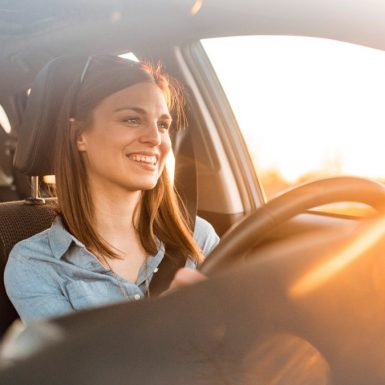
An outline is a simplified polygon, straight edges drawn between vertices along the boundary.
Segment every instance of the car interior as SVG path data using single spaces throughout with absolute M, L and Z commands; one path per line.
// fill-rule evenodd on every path
M 173 138 L 175 165 L 174 183 L 191 216 L 198 215 L 208 220 L 221 238 L 221 243 L 203 265 L 201 270 L 211 278 L 203 284 L 148 303 L 134 303 L 128 310 L 122 305 L 82 312 L 56 320 L 53 324 L 66 332 L 59 345 L 52 344 L 20 364 L 0 372 L 0 384 L 20 384 L 28 378 L 30 384 L 51 385 L 68 383 L 103 384 L 108 381 L 120 385 L 130 372 L 130 384 L 201 383 L 237 383 L 240 371 L 248 366 L 244 384 L 254 384 L 256 377 L 268 367 L 275 368 L 290 357 L 298 364 L 304 356 L 318 368 L 299 381 L 301 372 L 286 368 L 281 383 L 270 373 L 276 384 L 382 384 L 385 374 L 381 348 L 372 341 L 385 336 L 381 321 L 383 288 L 371 284 L 363 289 L 374 272 L 369 265 L 383 246 L 382 234 L 373 235 L 374 246 L 363 251 L 363 262 L 351 263 L 340 280 L 333 279 L 319 291 L 294 285 L 298 277 L 335 254 L 348 248 L 351 242 L 382 226 L 381 218 L 376 213 L 373 219 L 321 213 L 310 209 L 334 202 L 352 201 L 364 203 L 380 213 L 384 210 L 385 186 L 377 182 L 351 176 L 330 178 L 299 186 L 267 202 L 235 117 L 200 41 L 205 38 L 238 35 L 273 34 L 315 35 L 385 49 L 385 40 L 370 34 L 357 34 L 355 23 L 347 23 L 343 9 L 337 9 L 331 22 L 327 7 L 316 0 L 313 8 L 304 10 L 296 3 L 289 18 L 284 2 L 278 2 L 281 7 L 244 0 L 225 4 L 220 1 L 159 1 L 151 3 L 139 0 L 86 2 L 37 0 L 31 3 L 26 0 L 10 1 L 0 0 L 0 104 L 8 118 L 11 129 L 8 133 L 3 122 L 0 128 L 0 203 L 1 276 L 13 244 L 49 227 L 55 215 L 55 199 L 45 177 L 53 174 L 51 144 L 56 133 L 29 118 L 36 115 L 33 105 L 25 108 L 33 80 L 46 63 L 63 54 L 88 56 L 106 53 L 122 54 L 132 52 L 138 59 L 162 63 L 164 69 L 181 82 L 186 100 L 186 127 Z M 18 317 L 7 296 L 1 279 L 0 294 L 0 339 Z M 282 353 L 269 363 L 262 360 L 273 350 Z M 374 18 L 371 24 L 381 32 L 385 28 L 380 19 Z M 56 95 L 47 95 L 46 103 L 61 103 Z M 315 350 L 304 348 L 294 337 L 310 343 Z M 361 13 L 357 1 L 351 12 L 356 16 Z M 102 362 L 103 375 L 92 366 Z M 365 318 L 356 310 L 365 304 Z M 155 366 L 159 372 L 158 379 L 151 375 Z M 359 328 L 367 333 L 365 337 L 356 334 Z M 80 353 L 84 356 L 83 366 L 78 364 Z M 55 121 L 47 109 L 47 120 Z M 47 86 L 37 81 L 33 87 Z M 103 325 L 111 325 L 105 334 Z M 171 346 L 161 352 L 159 346 Z M 59 79 L 64 86 L 69 79 Z M 69 374 L 68 367 L 77 368 Z
M 173 51 L 172 45 L 157 46 L 155 39 L 150 45 L 142 43 L 138 37 L 127 40 L 121 36 L 122 40 L 113 47 L 108 40 L 105 46 L 99 45 L 96 35 L 79 45 L 76 35 L 72 29 L 73 14 L 65 14 L 61 4 L 57 4 L 55 10 L 45 9 L 43 0 L 36 7 L 34 14 L 36 21 L 25 28 L 26 19 L 32 16 L 29 12 L 18 9 L 21 3 L 17 4 L 12 15 L 15 27 L 24 28 L 29 42 L 16 34 L 9 39 L 4 39 L 4 54 L 1 59 L 3 68 L 7 68 L 7 74 L 2 76 L 2 95 L 0 104 L 5 108 L 12 127 L 11 133 L 3 133 L 1 145 L 10 147 L 2 157 L 1 167 L 11 176 L 12 183 L 2 195 L 2 201 L 14 202 L 1 204 L 2 216 L 5 233 L 1 236 L 3 245 L 1 263 L 2 273 L 10 250 L 15 243 L 49 227 L 55 214 L 50 204 L 50 200 L 37 197 L 37 185 L 43 193 L 46 189 L 42 177 L 52 174 L 52 153 L 50 144 L 54 135 L 52 131 L 39 133 L 37 124 L 28 123 L 28 111 L 21 125 L 29 89 L 34 78 L 43 65 L 62 52 L 69 54 L 93 54 L 102 53 L 106 51 L 119 53 L 133 52 L 140 58 L 162 63 L 166 70 L 174 76 L 181 78 L 188 106 L 186 110 L 188 128 L 180 133 L 174 138 L 175 170 L 175 182 L 179 193 L 191 213 L 197 213 L 212 223 L 220 236 L 244 215 L 245 211 L 241 196 L 246 196 L 252 193 L 235 180 L 244 172 L 238 164 L 237 171 L 231 169 L 239 162 L 235 153 L 230 160 L 219 146 L 218 135 L 212 122 L 210 132 L 206 129 L 208 115 L 208 111 L 201 111 L 198 105 L 202 105 L 203 100 L 196 97 L 192 88 L 196 86 L 183 80 L 182 71 L 178 53 Z M 2 287 L 1 332 L 4 332 L 16 315 Z M 82 24 L 82 34 L 88 30 L 93 33 L 95 26 Z M 111 12 L 110 7 L 107 3 L 101 6 L 101 22 L 105 19 L 102 9 Z M 146 12 L 146 8 L 137 3 L 137 13 Z M 54 45 L 44 39 L 47 29 Z M 62 41 L 58 44 L 52 34 L 56 34 Z M 158 7 L 161 12 L 166 13 L 168 7 Z M 47 100 L 58 100 L 54 95 L 49 95 Z M 59 21 L 70 24 L 64 27 L 58 25 Z M 172 10 L 184 14 L 184 8 Z M 256 205 L 250 201 L 248 210 Z M 113 28 L 120 23 L 111 23 Z M 69 79 L 60 79 L 64 84 Z M 161 21 L 162 32 L 166 32 Z M 85 12 L 79 5 L 79 11 Z M 144 42 L 150 37 L 144 36 Z M 36 87 L 45 87 L 43 83 Z M 147 15 L 152 19 L 155 15 Z M 47 118 L 53 120 L 54 115 Z

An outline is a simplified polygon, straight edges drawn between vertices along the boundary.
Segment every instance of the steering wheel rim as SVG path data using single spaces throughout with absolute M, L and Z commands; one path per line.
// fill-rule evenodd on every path
M 219 244 L 201 265 L 200 271 L 207 276 L 211 276 L 227 269 L 236 261 L 244 255 L 247 250 L 261 242 L 270 231 L 284 222 L 309 209 L 323 205 L 348 201 L 367 204 L 379 212 L 383 211 L 385 207 L 385 185 L 360 177 L 346 176 L 344 177 L 334 177 L 321 179 L 299 185 L 268 202 L 246 217 L 223 237 Z

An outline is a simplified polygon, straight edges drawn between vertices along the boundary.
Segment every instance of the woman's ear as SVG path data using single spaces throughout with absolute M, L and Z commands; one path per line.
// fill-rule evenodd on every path
M 80 132 L 78 136 L 77 135 L 76 143 L 78 151 L 83 152 L 85 152 L 87 149 L 87 144 L 86 139 L 84 133 L 85 132 Z
M 78 151 L 83 152 L 87 151 L 86 150 L 86 139 L 84 133 L 84 129 L 80 126 L 80 122 L 76 120 L 74 119 L 76 118 L 70 118 L 69 120 L 70 126 L 70 130 L 72 130 L 72 135 L 76 135 L 76 144 Z

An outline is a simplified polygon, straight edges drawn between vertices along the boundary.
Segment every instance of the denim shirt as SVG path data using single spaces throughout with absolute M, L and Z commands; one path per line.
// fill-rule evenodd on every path
M 7 294 L 23 321 L 28 321 L 59 316 L 75 310 L 103 305 L 126 300 L 138 300 L 145 296 L 148 284 L 164 256 L 164 247 L 161 243 L 157 253 L 147 258 L 146 262 L 140 268 L 136 282 L 131 282 L 118 276 L 103 266 L 96 257 L 77 239 L 64 228 L 61 217 L 57 216 L 50 228 L 16 244 L 11 252 L 5 269 L 4 280 Z M 194 232 L 194 238 L 205 256 L 219 243 L 219 238 L 210 224 L 202 218 L 197 217 Z M 186 267 L 196 268 L 196 264 L 191 260 L 187 260 Z

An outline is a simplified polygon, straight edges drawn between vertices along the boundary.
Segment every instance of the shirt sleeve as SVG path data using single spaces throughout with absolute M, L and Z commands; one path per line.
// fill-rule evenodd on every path
M 4 282 L 7 294 L 19 315 L 22 320 L 26 322 L 40 319 L 44 319 L 58 316 L 69 312 L 73 310 L 71 304 L 63 294 L 59 284 L 53 279 L 54 271 L 47 271 L 47 269 L 41 261 L 31 258 L 25 258 L 16 251 L 13 250 L 8 260 L 4 274 Z
M 206 257 L 215 247 L 219 242 L 220 238 L 216 233 L 213 227 L 209 222 L 202 218 L 197 216 L 196 219 L 194 231 L 194 238 L 201 250 L 203 255 Z

